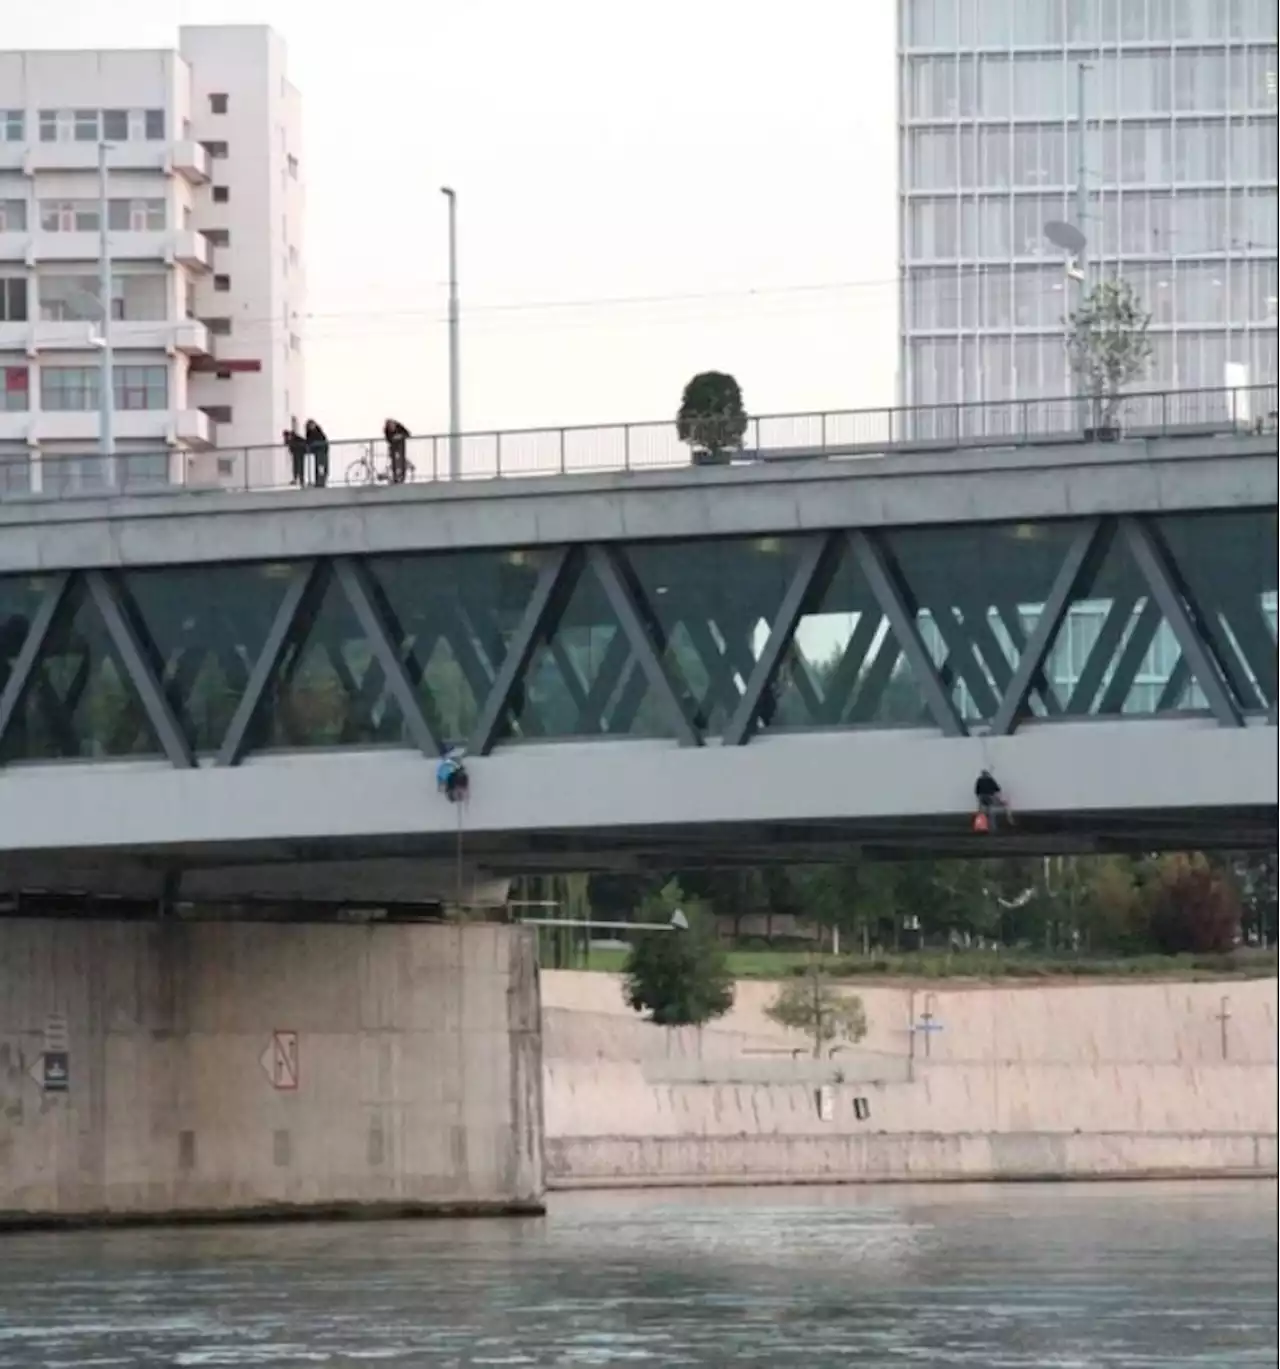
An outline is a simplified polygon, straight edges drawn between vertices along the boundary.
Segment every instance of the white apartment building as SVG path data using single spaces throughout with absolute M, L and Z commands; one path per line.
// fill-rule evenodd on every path
M 1132 282 L 1152 317 L 1153 359 L 1142 389 L 1183 390 L 1224 386 L 1228 365 L 1245 367 L 1252 384 L 1275 384 L 1277 372 L 1277 0 L 898 0 L 901 402 L 920 405 L 1058 396 L 1069 388 L 1062 319 L 1074 303 L 1061 252 L 1044 235 L 1049 220 L 1075 222 L 1079 127 L 1078 69 L 1084 63 L 1086 232 L 1093 275 L 1119 273 Z
M 88 491 L 115 482 L 265 483 L 281 471 L 280 433 L 305 414 L 305 375 L 300 336 L 306 285 L 302 256 L 303 194 L 299 93 L 287 81 L 285 44 L 266 26 L 182 27 L 177 51 L 0 51 L 0 493 Z M 115 463 L 103 462 L 100 443 L 101 318 L 99 156 L 104 142 L 108 170 L 107 227 L 112 276 L 110 338 L 113 351 Z

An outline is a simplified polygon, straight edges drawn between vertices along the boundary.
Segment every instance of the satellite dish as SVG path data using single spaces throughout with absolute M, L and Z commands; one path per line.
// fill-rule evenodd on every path
M 1044 233 L 1049 242 L 1072 255 L 1079 255 L 1086 246 L 1086 236 L 1076 225 L 1063 221 L 1049 221 L 1044 226 Z

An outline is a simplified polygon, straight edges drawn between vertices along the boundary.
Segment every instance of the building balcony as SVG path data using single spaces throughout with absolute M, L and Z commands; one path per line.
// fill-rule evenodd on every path
M 29 353 L 31 346 L 30 338 L 32 325 L 26 322 L 13 323 L 5 322 L 0 324 L 0 352 L 10 353 L 15 352 Z
M 22 168 L 28 176 L 43 172 L 71 171 L 96 171 L 99 163 L 99 146 L 96 141 L 38 143 L 26 144 Z M 145 141 L 123 141 L 109 146 L 107 157 L 108 171 L 164 173 L 166 150 L 164 143 Z
M 30 439 L 33 420 L 35 416 L 29 412 L 18 412 L 0 411 L 0 443 L 9 444 L 26 444 Z
M 170 325 L 171 331 L 169 346 L 173 350 L 189 357 L 212 355 L 212 341 L 207 326 L 198 319 L 185 318 Z
M 31 265 L 41 262 L 74 261 L 94 261 L 99 258 L 100 236 L 97 232 L 56 232 L 39 231 L 28 235 L 27 263 Z M 109 250 L 114 261 L 166 259 L 171 236 L 162 231 L 124 232 L 109 233 Z
M 203 185 L 211 179 L 210 158 L 208 152 L 199 142 L 187 139 L 173 144 L 169 154 L 167 168 L 171 174 L 179 176 L 194 185 Z
M 209 449 L 216 445 L 216 424 L 202 410 L 184 410 L 171 413 L 171 422 L 167 438 L 171 445 L 191 449 Z
M 88 450 L 95 450 L 100 440 L 100 417 L 96 410 L 69 412 L 41 412 L 32 415 L 31 438 L 38 443 L 78 443 Z M 113 435 L 118 448 L 132 443 L 163 444 L 170 440 L 170 431 L 177 415 L 172 410 L 117 410 L 114 415 Z
M 30 265 L 30 234 L 23 232 L 0 232 L 0 262 Z
M 207 328 L 196 319 L 157 320 L 113 320 L 110 331 L 112 346 L 117 351 L 136 349 L 159 350 L 195 355 L 207 354 L 211 348 Z M 66 320 L 7 325 L 0 324 L 0 350 L 11 348 L 25 349 L 29 355 L 66 350 L 81 352 L 99 346 L 100 326 L 96 320 Z
M 212 268 L 212 248 L 204 234 L 193 230 L 182 230 L 171 235 L 166 254 L 166 260 L 194 269 L 206 271 Z

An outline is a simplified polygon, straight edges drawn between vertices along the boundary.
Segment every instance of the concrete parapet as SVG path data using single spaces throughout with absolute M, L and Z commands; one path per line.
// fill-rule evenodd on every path
M 542 1198 L 541 1058 L 538 971 L 530 932 L 497 926 L 391 925 L 358 926 L 41 921 L 0 921 L 0 1221 L 141 1219 L 351 1212 L 537 1210 Z

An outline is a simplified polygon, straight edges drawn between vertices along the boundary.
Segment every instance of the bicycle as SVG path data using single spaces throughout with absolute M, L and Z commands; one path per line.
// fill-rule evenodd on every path
M 367 443 L 362 447 L 358 456 L 347 468 L 345 475 L 345 483 L 349 486 L 357 486 L 392 483 L 390 461 L 380 464 L 377 458 L 376 443 Z M 414 478 L 415 466 L 406 457 L 405 464 L 405 483 Z

